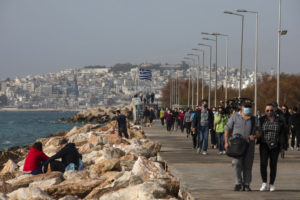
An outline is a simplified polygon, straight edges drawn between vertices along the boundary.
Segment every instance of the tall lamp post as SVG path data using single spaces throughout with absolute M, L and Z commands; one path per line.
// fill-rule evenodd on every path
M 192 95 L 191 101 L 192 107 L 193 110 L 194 106 L 194 84 L 193 77 L 191 72 L 191 68 L 190 70 L 191 78 L 192 92 L 191 91 Z M 195 59 L 188 57 L 186 57 L 193 61 L 193 66 L 195 66 Z
M 205 61 L 204 63 L 205 55 L 205 51 L 201 49 L 194 48 L 191 50 L 202 52 L 202 71 L 201 69 L 202 77 L 202 94 L 201 98 L 204 99 L 204 65 Z M 199 105 L 199 102 L 196 103 Z
M 239 98 L 241 98 L 242 93 L 241 95 L 242 81 L 242 72 L 243 56 L 243 40 L 244 24 L 244 15 L 239 14 L 231 12 L 232 11 L 224 11 L 224 14 L 229 14 L 233 15 L 240 16 L 242 20 L 241 33 L 241 47 L 240 62 L 240 71 L 239 80 L 240 78 L 239 83 Z
M 198 43 L 199 46 L 205 46 L 210 48 L 210 59 L 209 74 L 209 85 L 208 100 L 208 107 L 210 107 L 211 97 L 211 93 L 210 95 L 211 91 L 211 71 L 212 55 L 212 46 L 210 45 L 205 44 L 201 43 Z
M 251 11 L 243 9 L 237 9 L 236 12 L 240 12 L 256 14 L 256 31 L 255 48 L 255 77 L 254 79 L 255 83 L 254 100 L 254 114 L 256 117 L 257 113 L 257 76 L 258 60 L 258 12 L 256 11 Z
M 212 33 L 212 35 L 215 35 L 222 36 L 226 37 L 226 70 L 225 85 L 225 106 L 227 106 L 228 92 L 228 45 L 229 35 L 218 33 Z
M 200 56 L 199 55 L 190 53 L 186 55 L 191 56 L 196 56 L 198 60 L 198 67 L 195 69 L 197 69 L 196 73 L 197 71 L 197 78 L 196 76 L 197 82 L 196 86 L 197 88 L 197 105 L 199 105 L 199 72 L 200 60 L 199 62 Z
M 190 88 L 191 84 L 191 67 L 189 70 L 189 75 L 188 90 L 188 107 L 190 107 L 190 90 L 191 86 Z M 189 57 L 184 57 L 185 60 L 193 60 L 193 64 L 194 63 L 194 59 L 193 59 Z
M 214 35 L 209 33 L 203 32 L 201 32 L 201 34 L 206 35 L 210 35 L 215 36 L 215 39 L 207 38 L 202 38 L 203 40 L 207 40 L 214 41 L 215 43 L 215 97 L 214 104 L 216 108 L 217 104 L 217 81 L 218 83 L 217 74 L 218 63 L 217 65 L 218 57 L 218 53 L 217 55 L 218 49 L 217 51 L 218 45 L 218 35 Z
M 285 35 L 287 34 L 287 30 L 281 30 L 281 4 L 282 0 L 279 0 L 279 15 L 278 32 L 278 48 L 277 65 L 277 95 L 276 97 L 278 105 L 280 104 L 280 37 L 281 35 Z

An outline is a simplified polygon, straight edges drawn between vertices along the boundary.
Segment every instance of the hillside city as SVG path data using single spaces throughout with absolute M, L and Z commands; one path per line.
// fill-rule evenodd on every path
M 114 68 L 107 68 L 103 66 L 95 67 L 85 67 L 78 69 L 69 69 L 56 73 L 52 73 L 41 75 L 32 75 L 21 78 L 16 78 L 12 80 L 0 80 L 0 107 L 8 108 L 29 109 L 84 109 L 104 105 L 122 105 L 129 104 L 133 96 L 140 92 L 141 94 L 154 93 L 157 100 L 161 95 L 161 89 L 165 86 L 169 79 L 178 77 L 188 79 L 190 73 L 193 80 L 196 80 L 197 67 L 182 66 L 182 64 L 174 65 L 155 65 L 148 63 L 144 63 L 140 65 L 132 67 L 127 70 L 114 70 Z M 234 67 L 228 67 L 228 87 L 239 88 L 238 84 L 239 70 Z M 248 69 L 243 69 L 243 88 L 254 82 L 254 72 Z M 226 71 L 224 66 L 220 66 L 217 71 L 218 79 L 218 87 L 225 86 L 225 79 Z M 152 69 L 152 81 L 144 80 L 139 80 L 139 69 Z M 206 84 L 208 84 L 209 76 L 209 69 L 207 66 L 204 71 L 204 79 Z M 214 86 L 214 82 L 215 72 L 212 68 L 212 89 Z M 199 77 L 202 76 L 200 70 Z M 258 78 L 262 75 L 258 73 Z

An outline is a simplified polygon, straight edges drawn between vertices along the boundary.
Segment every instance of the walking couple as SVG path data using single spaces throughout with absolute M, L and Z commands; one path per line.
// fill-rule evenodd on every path
M 262 181 L 262 185 L 259 191 L 275 191 L 274 181 L 275 181 L 277 169 L 277 164 L 279 153 L 287 149 L 287 143 L 285 135 L 287 134 L 285 124 L 282 119 L 274 114 L 275 109 L 272 104 L 267 104 L 265 108 L 265 115 L 259 119 L 252 117 L 252 105 L 249 103 L 244 103 L 241 107 L 241 111 L 236 113 L 231 116 L 225 128 L 225 149 L 228 150 L 230 144 L 229 137 L 236 138 L 239 134 L 244 139 L 248 141 L 248 146 L 243 156 L 232 160 L 232 165 L 235 171 L 236 183 L 234 189 L 236 191 L 251 191 L 250 187 L 252 176 L 252 169 L 254 157 L 255 145 L 256 138 L 259 145 L 260 157 L 260 170 Z M 270 176 L 269 185 L 267 182 L 267 172 L 268 160 L 270 160 Z

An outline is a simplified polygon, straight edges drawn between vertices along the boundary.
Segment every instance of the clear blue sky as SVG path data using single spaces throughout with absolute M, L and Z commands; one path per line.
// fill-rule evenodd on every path
M 276 69 L 277 53 L 278 0 L 141 0 L 49 0 L 45 1 L 37 0 L 0 0 L 0 79 L 2 78 L 61 71 L 65 69 L 97 64 L 111 66 L 117 63 L 129 62 L 135 64 L 139 64 L 145 61 L 153 63 L 180 63 L 185 54 L 190 52 L 190 49 L 197 47 L 196 43 L 203 42 L 200 32 L 219 32 L 230 35 L 230 46 L 229 63 L 233 66 L 239 66 L 240 40 L 240 18 L 236 16 L 223 14 L 223 10 L 233 10 L 239 8 L 258 11 L 260 16 L 259 33 L 259 71 L 269 71 L 272 67 Z M 300 39 L 300 0 L 283 0 L 282 7 L 282 29 L 288 29 L 288 34 L 282 38 L 282 71 L 289 73 L 299 73 Z M 253 69 L 254 61 L 255 15 L 248 14 L 245 18 L 244 53 L 244 67 Z M 225 65 L 225 40 L 220 39 L 218 65 Z

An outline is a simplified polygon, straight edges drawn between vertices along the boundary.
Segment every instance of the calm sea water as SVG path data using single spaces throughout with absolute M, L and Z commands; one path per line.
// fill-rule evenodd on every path
M 76 124 L 59 123 L 57 120 L 63 117 L 66 118 L 73 116 L 76 112 L 0 112 L 0 150 L 10 147 L 27 145 L 32 143 L 38 138 L 44 137 L 50 134 L 56 133 L 57 131 L 64 130 L 69 130 L 73 128 Z

